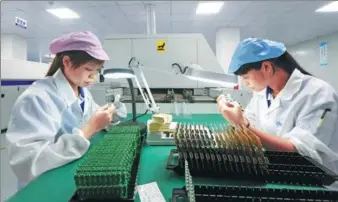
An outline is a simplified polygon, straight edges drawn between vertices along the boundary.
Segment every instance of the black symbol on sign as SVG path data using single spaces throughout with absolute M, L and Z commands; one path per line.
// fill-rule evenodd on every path
M 165 44 L 165 43 L 164 41 L 162 45 L 158 45 L 157 50 L 164 50 Z

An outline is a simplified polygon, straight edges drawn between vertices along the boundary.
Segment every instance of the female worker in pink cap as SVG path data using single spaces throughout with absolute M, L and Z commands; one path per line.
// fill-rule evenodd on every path
M 110 59 L 104 51 L 98 38 L 90 32 L 74 32 L 56 39 L 51 42 L 49 48 L 51 52 L 56 55 L 45 78 L 35 82 L 15 101 L 6 136 L 10 144 L 9 151 L 10 164 L 19 181 L 20 186 L 24 186 L 33 179 L 45 172 L 54 168 L 59 167 L 79 158 L 85 154 L 89 147 L 90 143 L 88 139 L 94 134 L 107 126 L 115 116 L 116 108 L 107 106 L 100 107 L 95 103 L 90 93 L 85 87 L 94 83 L 97 75 L 105 61 Z

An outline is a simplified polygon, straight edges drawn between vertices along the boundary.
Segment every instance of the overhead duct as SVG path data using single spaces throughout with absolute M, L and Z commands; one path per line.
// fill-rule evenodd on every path
M 153 4 L 146 4 L 147 18 L 147 34 L 156 34 L 156 22 L 155 9 L 155 5 Z

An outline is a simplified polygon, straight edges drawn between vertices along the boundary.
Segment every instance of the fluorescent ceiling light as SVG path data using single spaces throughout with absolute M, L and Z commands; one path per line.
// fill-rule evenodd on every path
M 223 1 L 211 1 L 209 2 L 200 2 L 196 10 L 196 14 L 215 14 L 219 12 L 222 7 L 224 3 Z
M 60 18 L 61 19 L 75 19 L 79 18 L 79 15 L 70 9 L 66 8 L 59 8 L 55 9 L 47 9 L 48 12 Z
M 316 12 L 338 12 L 338 1 L 333 1 L 335 2 L 332 2 L 316 10 Z

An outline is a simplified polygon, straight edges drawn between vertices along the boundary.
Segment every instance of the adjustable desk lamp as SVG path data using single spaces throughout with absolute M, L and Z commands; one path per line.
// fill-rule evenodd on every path
M 136 120 L 136 101 L 134 91 L 134 86 L 132 80 L 134 77 L 135 79 L 134 71 L 131 69 L 113 68 L 115 69 L 108 69 L 104 70 L 103 74 L 105 78 L 116 79 L 122 78 L 126 78 L 128 82 L 131 91 L 132 105 L 132 119 L 131 121 L 123 122 L 120 124 L 118 125 L 139 125 L 141 133 L 141 134 L 145 134 L 147 129 L 146 130 L 146 125 L 142 123 L 138 123 Z
M 132 122 L 123 122 L 119 125 L 126 125 L 130 124 L 135 125 L 135 124 L 140 126 L 140 129 L 142 134 L 146 133 L 147 129 L 146 125 L 142 123 L 139 123 L 135 120 L 137 119 L 136 112 L 136 101 L 134 91 L 134 87 L 132 79 L 134 79 L 140 92 L 145 103 L 147 108 L 147 112 L 150 111 L 154 114 L 159 112 L 159 107 L 157 106 L 151 93 L 147 82 L 142 71 L 141 66 L 139 62 L 135 61 L 135 58 L 132 58 L 129 62 L 129 68 L 120 68 L 104 69 L 103 74 L 104 78 L 116 79 L 125 78 L 127 79 L 131 91 L 132 105 Z M 140 72 L 141 78 L 144 84 L 147 91 L 148 95 L 144 93 L 142 89 L 139 81 L 135 73 L 134 68 L 136 68 L 140 69 Z M 150 97 L 150 102 L 149 100 Z

